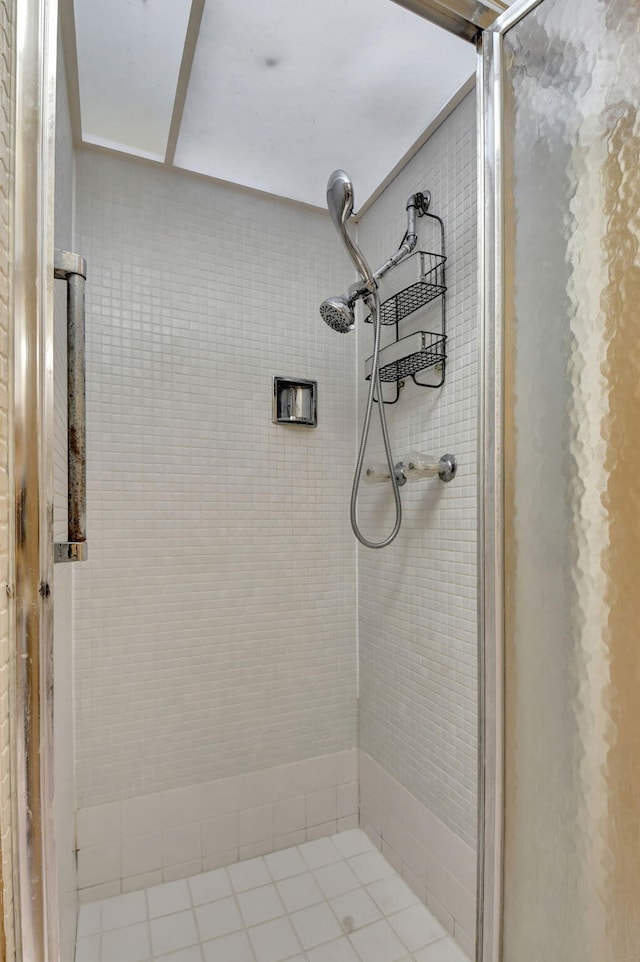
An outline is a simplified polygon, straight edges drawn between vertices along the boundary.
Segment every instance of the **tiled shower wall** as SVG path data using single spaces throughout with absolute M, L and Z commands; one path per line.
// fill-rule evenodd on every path
M 416 873 L 415 853 L 424 850 L 419 884 L 442 906 L 439 916 L 452 930 L 456 916 L 463 918 L 461 941 L 468 949 L 473 916 L 466 890 L 474 887 L 473 857 L 476 819 L 476 629 L 476 456 L 477 410 L 476 187 L 475 103 L 473 93 L 462 102 L 363 217 L 358 235 L 362 248 L 375 264 L 383 261 L 396 248 L 405 227 L 405 199 L 417 190 L 432 191 L 432 211 L 442 217 L 446 227 L 448 356 L 446 383 L 442 389 L 418 388 L 408 378 L 397 405 L 386 408 L 396 461 L 411 451 L 436 454 L 454 453 L 458 461 L 458 475 L 450 485 L 431 479 L 403 487 L 404 522 L 394 545 L 382 551 L 359 550 L 360 748 L 366 756 L 361 771 L 361 819 L 411 875 Z M 374 538 L 393 527 L 393 503 L 388 486 L 362 487 L 360 514 L 364 531 Z M 440 331 L 440 303 L 436 301 L 401 323 L 401 336 L 417 330 Z M 361 365 L 372 350 L 371 327 L 359 327 L 359 412 L 366 397 Z M 382 299 L 416 279 L 401 268 L 388 276 Z M 419 248 L 434 251 L 437 235 L 426 218 L 418 221 Z M 378 430 L 367 463 L 384 459 Z M 433 849 L 434 839 L 450 837 L 450 846 Z M 392 328 L 385 328 L 385 343 L 392 339 Z M 392 804 L 401 794 L 407 804 Z M 429 371 L 418 376 L 429 382 Z M 419 819 L 410 817 L 422 808 Z
M 204 822 L 230 813 L 202 801 L 246 773 L 270 773 L 245 808 L 245 845 L 272 845 L 274 810 L 257 811 L 276 803 L 273 770 L 327 757 L 334 783 L 326 783 L 326 762 L 311 766 L 288 800 L 329 790 L 333 798 L 315 799 L 327 824 L 338 820 L 337 771 L 356 741 L 356 619 L 355 550 L 348 523 L 348 497 L 353 458 L 353 340 L 336 337 L 321 321 L 317 307 L 326 294 L 343 289 L 351 273 L 326 215 L 262 196 L 96 152 L 77 154 L 77 248 L 88 258 L 90 278 L 87 288 L 88 517 L 90 561 L 78 567 L 75 600 L 76 775 L 80 830 L 80 886 L 98 897 L 102 885 L 150 884 L 146 872 L 191 873 L 204 856 Z M 272 375 L 318 379 L 318 429 L 271 424 Z M 130 837 L 120 845 L 122 803 L 161 799 L 173 812 L 175 790 L 193 794 L 194 811 L 160 817 L 160 828 L 143 816 L 136 825 L 140 859 L 123 870 L 122 853 L 133 851 Z M 151 867 L 148 856 L 153 843 L 161 854 Z M 242 842 L 228 842 L 238 856 Z

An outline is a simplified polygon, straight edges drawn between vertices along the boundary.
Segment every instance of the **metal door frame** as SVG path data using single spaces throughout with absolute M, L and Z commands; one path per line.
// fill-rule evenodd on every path
M 15 699 L 12 715 L 12 749 L 15 778 L 16 897 L 15 904 L 18 951 L 23 962 L 53 962 L 58 959 L 56 884 L 53 839 L 53 635 L 51 590 L 53 563 L 53 229 L 57 0 L 16 0 L 15 73 L 16 107 L 13 263 L 14 292 L 12 398 L 13 422 L 10 457 L 13 463 L 14 547 L 13 607 Z

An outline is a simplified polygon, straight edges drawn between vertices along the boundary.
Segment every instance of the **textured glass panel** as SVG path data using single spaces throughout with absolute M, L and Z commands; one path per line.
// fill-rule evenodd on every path
M 636 962 L 640 957 L 640 5 L 636 0 L 545 0 L 505 35 L 505 270 L 506 796 L 504 962 Z

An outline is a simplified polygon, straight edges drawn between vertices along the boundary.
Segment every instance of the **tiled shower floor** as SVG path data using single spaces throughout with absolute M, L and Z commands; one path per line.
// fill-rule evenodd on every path
M 204 874 L 81 906 L 75 962 L 285 962 L 461 962 L 469 960 L 360 830 L 355 829 Z

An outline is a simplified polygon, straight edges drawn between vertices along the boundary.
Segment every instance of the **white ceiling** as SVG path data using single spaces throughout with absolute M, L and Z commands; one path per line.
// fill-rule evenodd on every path
M 347 168 L 355 183 L 358 205 L 366 200 L 475 69 L 475 48 L 387 0 L 206 0 L 175 149 L 175 166 L 324 207 L 326 179 L 335 167 Z M 192 0 L 75 0 L 82 140 L 161 161 L 165 158 Z

